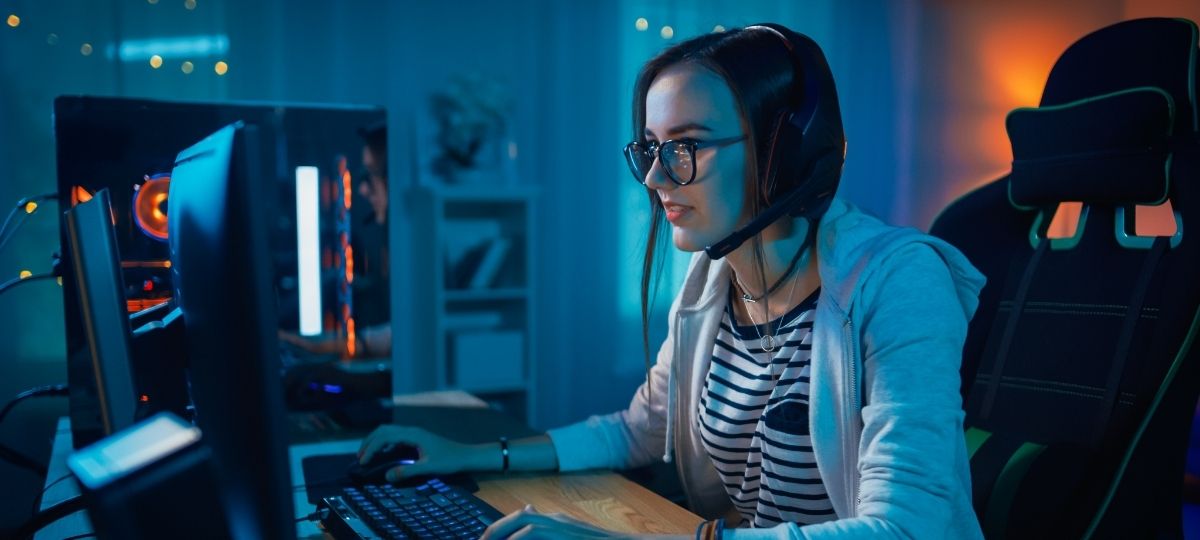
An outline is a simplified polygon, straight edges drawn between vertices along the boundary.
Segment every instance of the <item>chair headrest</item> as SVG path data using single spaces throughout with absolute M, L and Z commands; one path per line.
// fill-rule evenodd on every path
M 1174 100 L 1176 108 L 1176 134 L 1200 131 L 1200 118 L 1197 111 L 1197 88 L 1200 84 L 1200 74 L 1197 70 L 1198 29 L 1195 23 L 1186 19 L 1168 18 L 1146 18 L 1122 22 L 1095 31 L 1072 44 L 1059 58 L 1048 77 L 1040 106 L 1060 105 L 1090 97 L 1117 92 L 1125 89 L 1148 86 L 1162 89 Z
M 1016 109 L 1008 115 L 1006 123 L 1014 157 L 1009 187 L 1009 197 L 1012 204 L 1020 208 L 1044 208 L 1066 201 L 1120 205 L 1129 204 L 1152 205 L 1161 204 L 1168 197 L 1171 142 L 1176 116 L 1175 103 L 1171 96 L 1160 88 L 1141 87 L 1058 105 Z

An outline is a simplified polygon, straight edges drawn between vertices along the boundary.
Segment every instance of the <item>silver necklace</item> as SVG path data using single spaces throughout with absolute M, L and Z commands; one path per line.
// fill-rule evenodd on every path
M 777 345 L 774 335 L 771 331 L 769 325 L 769 313 L 767 314 L 768 319 L 764 324 L 767 328 L 767 334 L 762 334 L 758 328 L 758 324 L 755 319 L 749 305 L 747 305 L 746 310 L 752 322 L 756 334 L 759 338 L 761 348 L 767 352 L 773 352 L 777 349 Z M 746 303 L 758 303 L 747 291 L 746 287 L 742 284 L 735 273 L 734 278 L 738 286 L 743 291 L 742 300 Z M 794 280 L 788 296 L 787 305 L 790 306 L 798 280 L 798 278 Z M 778 333 L 785 325 L 781 315 L 780 322 L 776 327 L 775 333 Z M 793 322 L 800 316 L 799 314 L 790 321 Z

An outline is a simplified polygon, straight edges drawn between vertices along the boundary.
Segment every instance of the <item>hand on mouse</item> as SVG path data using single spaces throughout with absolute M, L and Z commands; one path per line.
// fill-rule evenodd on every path
M 378 428 L 365 437 L 358 452 L 359 463 L 366 464 L 386 446 L 401 443 L 415 446 L 419 449 L 420 458 L 412 464 L 400 465 L 389 470 L 386 475 L 387 482 L 397 482 L 404 478 L 418 475 L 449 474 L 472 470 L 488 470 L 482 459 L 488 445 L 472 445 L 455 442 L 420 428 L 394 425 L 385 425 Z M 499 453 L 496 449 L 496 463 L 500 463 Z

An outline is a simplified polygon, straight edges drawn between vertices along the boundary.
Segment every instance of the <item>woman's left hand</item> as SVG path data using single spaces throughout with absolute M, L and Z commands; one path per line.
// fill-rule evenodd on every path
M 631 536 L 603 530 L 563 514 L 543 514 L 536 511 L 530 504 L 524 509 L 510 514 L 492 524 L 484 533 L 480 540 L 495 540 L 512 539 L 516 540 L 545 539 L 586 539 L 627 538 Z

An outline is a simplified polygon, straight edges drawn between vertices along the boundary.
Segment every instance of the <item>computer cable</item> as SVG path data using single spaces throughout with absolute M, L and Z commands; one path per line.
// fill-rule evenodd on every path
M 306 521 L 320 521 L 324 519 L 326 514 L 328 513 L 328 509 L 319 509 L 307 515 L 295 518 L 295 522 L 298 523 Z
M 51 271 L 43 273 L 35 274 L 27 272 L 23 272 L 15 278 L 0 284 L 0 295 L 8 290 L 23 283 L 46 279 L 62 277 L 62 259 L 60 253 L 56 252 L 52 254 Z
M 25 468 L 33 472 L 43 479 L 48 473 L 47 467 L 39 463 L 35 460 L 5 445 L 0 444 L 0 459 L 20 467 Z
M 52 523 L 75 512 L 86 509 L 86 504 L 82 496 L 77 496 L 63 501 L 37 513 L 11 533 L 11 538 L 20 539 L 30 538 L 38 531 Z
M 293 486 L 293 491 L 296 492 L 306 490 L 312 488 L 316 488 L 334 485 L 338 485 L 345 482 L 345 478 L 337 477 L 339 478 L 330 478 Z
M 17 277 L 1 284 L 0 285 L 0 294 L 2 294 L 8 290 L 22 283 L 45 279 L 50 279 L 58 277 L 52 272 L 47 272 L 45 273 L 28 275 L 24 277 Z
M 39 206 L 38 203 L 42 201 L 53 200 L 57 197 L 57 193 L 45 193 L 20 199 L 10 211 L 2 225 L 0 225 L 0 250 L 3 250 L 4 247 L 24 222 L 27 217 L 35 212 Z M 13 224 L 12 230 L 9 230 L 9 224 Z M 13 221 L 15 217 L 17 219 L 15 223 Z
M 32 509 L 31 510 L 31 515 L 37 512 L 43 497 L 51 488 L 65 480 L 74 476 L 69 473 L 52 481 L 46 484 L 38 495 L 34 500 Z
M 0 410 L 0 422 L 1 424 L 9 412 L 19 403 L 24 400 L 36 397 L 45 397 L 68 396 L 68 386 L 65 384 L 54 384 L 29 389 L 19 393 Z M 31 277 L 25 279 L 33 279 L 32 275 Z M 0 293 L 4 290 L 0 288 Z
M 0 410 L 0 423 L 17 404 L 29 398 L 47 396 L 66 396 L 68 387 L 64 383 L 33 388 L 19 393 Z M 0 444 L 0 459 L 17 466 L 31 470 L 43 478 L 47 475 L 47 468 L 35 460 L 8 446 Z

